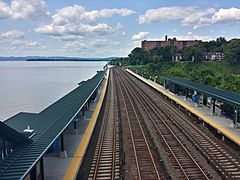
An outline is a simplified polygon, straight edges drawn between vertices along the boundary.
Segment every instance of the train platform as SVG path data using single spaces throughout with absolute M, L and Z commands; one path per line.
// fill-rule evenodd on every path
M 231 140 L 240 147 L 240 126 L 239 122 L 235 127 L 233 124 L 233 120 L 229 119 L 228 119 L 224 116 L 220 116 L 220 111 L 217 107 L 216 109 L 216 113 L 212 116 L 211 112 L 208 107 L 202 105 L 196 106 L 196 104 L 189 99 L 185 100 L 185 96 L 181 96 L 173 93 L 166 89 L 162 86 L 161 85 L 156 83 L 151 80 L 145 78 L 127 69 L 127 73 L 128 72 L 144 82 L 160 92 L 180 105 L 186 109 L 190 112 L 198 117 L 205 123 L 216 129 L 218 133 L 222 134 L 223 141 L 225 137 Z
M 44 162 L 45 166 L 44 165 L 45 178 L 43 179 L 50 180 L 74 179 L 77 175 L 80 166 L 92 134 L 99 113 L 101 108 L 106 91 L 108 79 L 108 71 L 107 73 L 107 77 L 104 81 L 95 99 L 91 104 L 89 110 L 85 112 L 85 117 L 77 121 L 77 132 L 73 130 L 73 123 L 69 125 L 69 127 L 64 131 L 65 141 L 65 147 L 67 154 L 67 156 L 63 158 L 59 158 L 59 152 L 48 153 L 44 158 Z

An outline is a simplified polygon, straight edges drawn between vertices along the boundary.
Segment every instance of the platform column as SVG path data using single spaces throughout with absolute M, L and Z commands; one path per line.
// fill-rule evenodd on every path
M 41 180 L 44 180 L 45 179 L 44 174 L 44 163 L 43 158 L 41 158 L 40 163 L 40 170 L 41 176 Z
M 77 115 L 75 119 L 73 121 L 74 125 L 73 123 L 74 127 L 73 132 L 74 134 L 78 134 L 77 122 L 79 119 L 79 115 Z
M 154 79 L 154 83 L 156 83 L 157 76 L 155 76 Z
M 207 99 L 208 97 L 204 95 L 203 96 L 203 101 L 202 102 L 204 106 L 207 106 Z
M 165 79 L 164 81 L 164 87 L 166 90 L 166 83 L 167 83 Z
M 36 180 L 36 166 L 34 166 L 31 171 L 30 174 L 30 180 Z
M 235 117 L 233 123 L 234 123 L 234 127 L 237 125 L 239 113 L 239 108 L 235 108 Z
M 100 86 L 98 86 L 97 90 L 97 94 L 100 94 L 101 93 L 100 88 Z
M 75 119 L 74 122 L 74 128 L 76 131 L 77 127 L 77 119 Z
M 216 115 L 215 110 L 215 105 L 216 99 L 212 98 L 212 111 L 211 115 Z
M 90 111 L 90 106 L 91 100 L 89 98 L 88 103 L 88 108 Z
M 64 136 L 62 132 L 60 136 L 61 140 L 61 148 L 59 157 L 62 158 L 67 158 L 67 153 L 65 149 L 64 142 Z
M 6 140 L 2 139 L 3 153 L 3 159 L 5 159 L 7 155 L 6 148 L 5 141 Z
M 85 108 L 83 106 L 82 113 L 82 119 L 85 119 Z
M 184 100 L 187 100 L 188 96 L 188 89 L 186 87 L 186 92 Z

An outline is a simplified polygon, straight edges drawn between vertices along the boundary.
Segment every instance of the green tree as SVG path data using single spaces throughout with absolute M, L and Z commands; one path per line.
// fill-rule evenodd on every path
M 150 50 L 149 53 L 149 58 L 150 62 L 155 63 L 159 63 L 167 61 L 171 61 L 172 60 L 172 56 L 176 54 L 178 51 L 176 47 L 174 46 L 168 46 L 164 47 L 156 47 Z
M 200 45 L 190 46 L 186 48 L 185 47 L 184 54 L 183 58 L 188 61 L 200 62 L 203 61 L 203 56 L 206 51 L 206 50 L 203 45 L 204 44 L 198 44 Z
M 147 64 L 148 62 L 148 53 L 141 48 L 137 47 L 138 48 L 133 49 L 129 55 L 128 54 L 129 60 L 130 65 L 131 65 Z
M 233 63 L 238 63 L 239 65 L 240 61 L 240 39 L 234 39 L 230 40 L 226 46 L 225 45 L 223 50 L 224 52 L 224 57 L 225 61 L 232 64 Z

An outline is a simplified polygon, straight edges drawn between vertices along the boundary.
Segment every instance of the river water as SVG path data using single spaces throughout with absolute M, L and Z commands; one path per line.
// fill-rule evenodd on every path
M 103 66 L 108 62 L 42 62 L 8 61 L 0 62 L 0 121 L 3 121 L 12 116 L 20 112 L 33 112 L 37 113 L 44 109 L 51 104 L 69 92 L 73 89 L 77 87 L 78 82 L 88 79 L 95 75 L 97 70 L 102 70 Z

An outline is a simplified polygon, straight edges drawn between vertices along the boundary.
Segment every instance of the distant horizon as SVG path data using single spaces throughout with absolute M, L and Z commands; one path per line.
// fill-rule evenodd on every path
M 66 59 L 67 60 L 77 60 L 81 61 L 86 60 L 97 60 L 101 61 L 102 60 L 106 60 L 114 58 L 122 58 L 120 57 L 79 57 L 73 56 L 75 57 L 67 56 L 0 56 L 0 61 L 20 61 L 35 60 L 39 60 L 37 59 L 44 60 L 51 60 L 51 59 L 56 61 L 60 60 L 59 61 Z M 12 60 L 9 59 L 13 58 L 12 59 Z
M 1 56 L 0 54 L 0 61 L 4 61 L 3 57 L 4 58 L 37 58 L 65 58 L 82 59 L 100 59 L 104 59 L 119 58 L 123 58 L 128 57 L 128 56 L 134 48 L 139 47 L 141 48 L 141 46 L 137 46 L 133 47 L 126 56 L 119 56 L 113 57 L 109 56 L 103 57 L 89 57 L 73 56 L 55 55 L 35 55 L 17 56 L 14 55 L 4 56 L 5 55 Z M 164 38 L 154 39 L 142 39 L 141 42 L 144 41 L 163 41 L 165 40 L 165 36 L 167 36 L 168 39 L 176 38 L 178 40 L 185 40 L 183 41 L 192 40 L 201 40 L 203 42 L 207 42 L 212 41 L 217 39 L 209 40 L 207 40 L 205 41 L 201 39 L 184 39 L 178 38 L 175 36 L 173 36 L 165 35 Z M 216 38 L 222 37 L 224 38 L 228 41 L 229 41 L 233 39 L 240 39 L 240 38 L 237 38 L 227 39 L 224 36 L 220 36 Z M 8 61 L 7 59 L 6 61 Z

